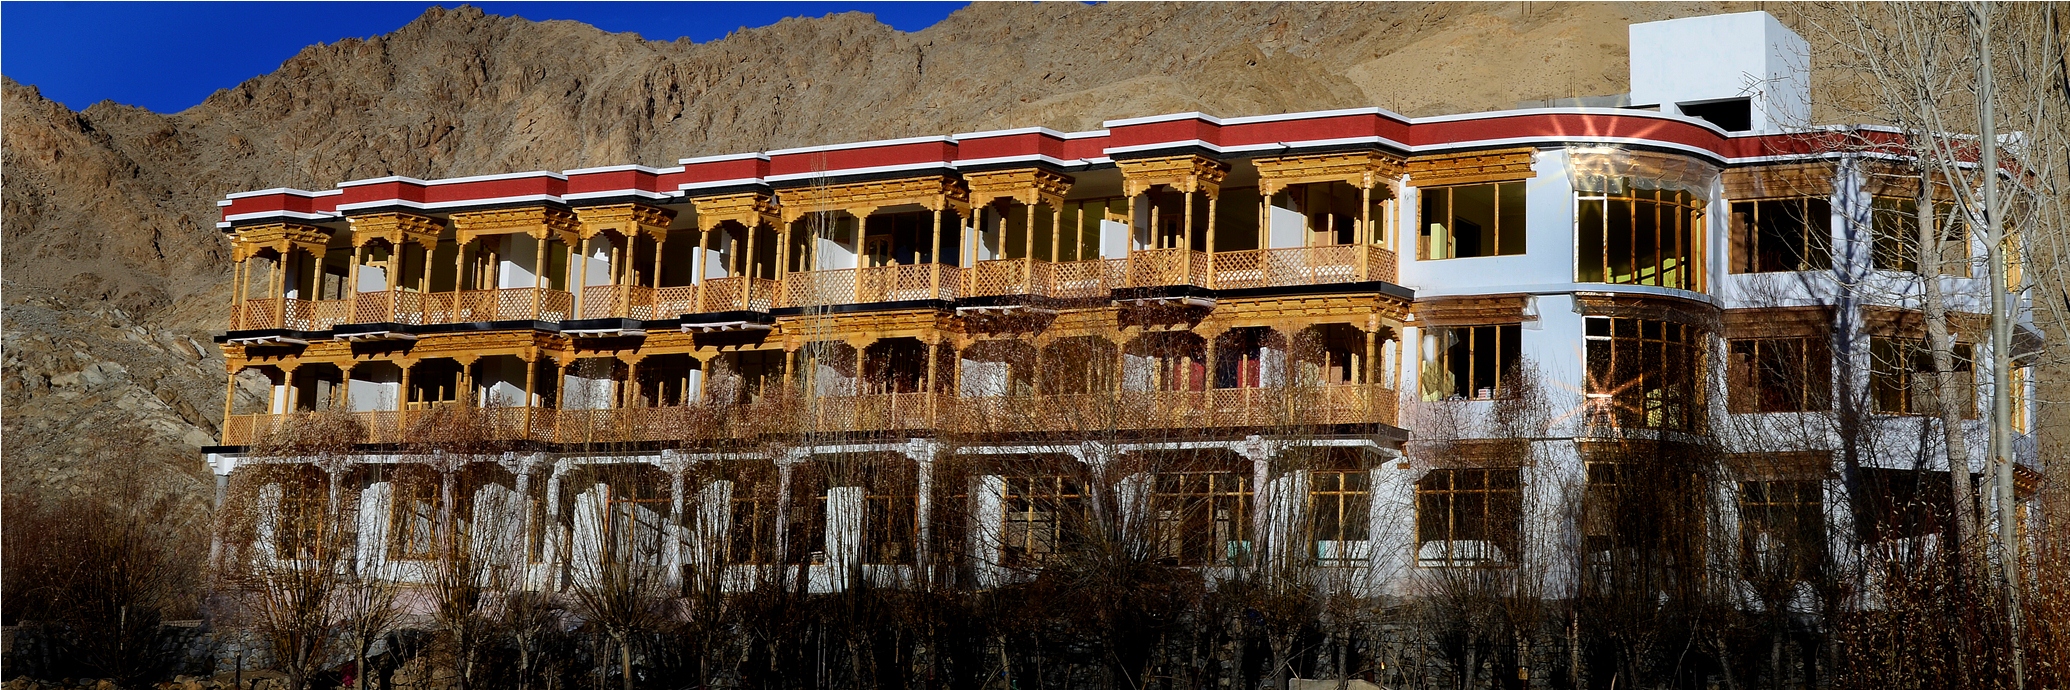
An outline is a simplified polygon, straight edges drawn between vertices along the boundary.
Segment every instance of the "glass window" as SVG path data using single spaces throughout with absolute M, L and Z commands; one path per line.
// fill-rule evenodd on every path
M 1313 471 L 1310 476 L 1309 514 L 1314 557 L 1322 564 L 1342 564 L 1365 558 L 1364 542 L 1369 539 L 1369 474 L 1362 470 Z
M 1798 197 L 1794 198 L 1736 201 L 1731 204 L 1732 238 L 1731 273 L 1747 273 L 1828 270 L 1832 268 L 1831 251 L 1830 202 L 1822 197 Z
M 774 562 L 774 530 L 776 519 L 777 487 L 771 466 L 746 465 L 731 472 L 730 518 L 727 537 L 728 547 L 727 552 L 728 564 L 765 564 Z
M 430 558 L 433 552 L 433 539 L 438 517 L 439 488 L 429 481 L 395 481 L 391 483 L 390 514 L 388 529 L 388 558 L 398 560 L 418 560 Z
M 324 481 L 309 475 L 286 477 L 279 485 L 281 493 L 276 516 L 275 553 L 282 558 L 307 559 L 322 557 L 325 552 L 342 546 L 331 542 L 336 537 L 334 520 L 328 513 L 328 487 Z
M 1001 563 L 1009 567 L 1028 567 L 1048 565 L 1061 555 L 1067 545 L 1064 540 L 1076 529 L 1084 508 L 1084 494 L 1079 481 L 1062 475 L 1041 475 L 1025 477 L 1006 477 L 1004 488 Z
M 1821 482 L 1814 480 L 1741 481 L 1739 499 L 1743 558 L 1749 570 L 1796 579 L 1808 578 L 1822 561 L 1825 547 L 1825 528 Z
M 1830 406 L 1830 348 L 1823 337 L 1734 340 L 1729 343 L 1730 409 L 1736 413 L 1824 411 Z
M 1883 337 L 1871 338 L 1871 371 L 1870 390 L 1876 412 L 1903 415 L 1929 415 L 1938 414 L 1935 368 L 1932 351 L 1922 339 Z M 1977 413 L 1974 397 L 1972 349 L 1968 343 L 1953 343 L 1951 348 L 1952 366 L 1956 387 L 1966 399 L 1957 402 L 1964 418 L 1974 417 Z
M 1150 498 L 1150 516 L 1153 530 L 1152 541 L 1161 562 L 1172 565 L 1235 565 L 1248 561 L 1250 545 L 1248 517 L 1252 493 L 1247 472 L 1170 472 L 1157 474 Z
M 605 495 L 610 537 L 603 545 L 611 551 L 604 556 L 616 562 L 631 563 L 658 563 L 668 535 L 671 503 L 667 489 L 656 482 L 629 478 L 609 486 Z
M 1433 566 L 1479 565 L 1510 563 L 1517 555 L 1521 509 L 1518 471 L 1513 468 L 1495 469 L 1433 469 L 1416 483 L 1418 564 Z
M 1483 326 L 1425 329 L 1425 351 L 1430 359 L 1425 362 L 1421 376 L 1424 400 L 1486 400 L 1504 395 L 1503 377 L 1517 365 L 1519 359 L 1521 326 L 1517 324 Z
M 1657 286 L 1696 291 L 1704 290 L 1701 262 L 1703 237 L 1703 199 L 1684 191 L 1636 189 L 1627 180 L 1602 186 L 1615 192 L 1577 191 L 1577 281 Z
M 1872 224 L 1874 235 L 1873 267 L 1879 270 L 1918 272 L 1918 227 L 1917 202 L 1913 199 L 1878 196 L 1872 200 Z M 1971 277 L 1971 266 L 1966 228 L 1952 203 L 1936 203 L 1934 214 L 1936 226 L 1940 229 L 1942 243 L 1937 252 L 1940 275 Z
M 1452 187 L 1424 188 L 1420 191 L 1423 223 L 1418 244 L 1418 259 L 1443 259 L 1525 254 L 1525 182 L 1517 181 Z
M 787 559 L 822 565 L 830 555 L 826 537 L 830 519 L 842 517 L 828 513 L 828 493 L 836 488 L 857 487 L 862 488 L 862 562 L 869 565 L 886 564 L 910 565 L 914 561 L 917 532 L 916 466 L 899 460 L 863 457 L 820 462 L 812 469 L 794 472 L 790 491 L 795 498 L 787 505 L 786 521 Z
M 1585 393 L 1590 407 L 1591 423 L 1630 428 L 1646 428 L 1691 431 L 1701 429 L 1700 382 L 1702 377 L 1701 332 L 1693 326 L 1660 320 L 1591 316 L 1584 319 L 1588 376 Z

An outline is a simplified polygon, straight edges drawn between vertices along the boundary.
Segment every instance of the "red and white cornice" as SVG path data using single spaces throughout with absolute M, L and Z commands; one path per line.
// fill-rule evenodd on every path
M 344 182 L 337 189 L 317 192 L 280 188 L 230 194 L 222 202 L 222 227 L 253 221 L 334 221 L 359 210 L 406 209 L 434 213 L 498 205 L 545 202 L 578 205 L 586 200 L 635 198 L 659 201 L 731 189 L 787 185 L 816 179 L 928 173 L 1040 163 L 1067 170 L 1109 163 L 1116 157 L 1155 155 L 1158 151 L 1196 149 L 1229 156 L 1271 155 L 1334 147 L 1374 146 L 1408 155 L 1509 146 L 1585 144 L 1617 144 L 1677 151 L 1724 165 L 1751 164 L 1811 156 L 1836 149 L 1818 140 L 1845 135 L 1831 129 L 1789 134 L 1731 134 L 1700 120 L 1646 111 L 1600 108 L 1562 108 L 1501 111 L 1411 119 L 1377 107 L 1220 119 L 1196 112 L 1106 121 L 1101 130 L 1067 133 L 1038 127 L 841 144 L 682 159 L 672 168 L 625 165 L 428 180 L 394 176 Z M 1852 136 L 1875 135 L 1878 129 L 1854 129 Z

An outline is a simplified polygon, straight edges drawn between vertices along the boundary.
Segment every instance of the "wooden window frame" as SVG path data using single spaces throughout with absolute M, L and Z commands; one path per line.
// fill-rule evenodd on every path
M 326 540 L 326 532 L 335 532 L 345 524 L 342 517 L 345 513 L 341 506 L 340 517 L 335 518 L 329 514 L 329 501 L 328 488 L 324 480 L 305 476 L 297 476 L 278 482 L 281 491 L 276 513 L 274 541 L 274 553 L 285 560 L 302 560 L 320 557 Z
M 1051 565 L 1068 554 L 1069 541 L 1077 531 L 1074 522 L 1084 515 L 1086 497 L 1083 484 L 1074 478 L 1061 474 L 1003 476 L 1001 503 L 1002 507 L 1000 563 L 1008 567 L 1041 567 Z
M 1522 515 L 1521 471 L 1515 467 L 1492 468 L 1439 468 L 1430 470 L 1415 484 L 1416 528 L 1415 561 L 1421 567 L 1473 567 L 1512 566 L 1520 562 Z M 1482 542 L 1503 550 L 1498 555 L 1460 553 L 1454 546 L 1461 542 Z M 1442 557 L 1424 558 L 1424 544 L 1444 542 Z M 1479 540 L 1462 538 L 1462 528 L 1471 530 L 1466 536 L 1483 536 Z M 1472 478 L 1471 486 L 1462 489 L 1462 478 Z M 1437 478 L 1443 478 L 1444 487 L 1430 486 Z M 1478 509 L 1474 508 L 1468 497 L 1478 497 Z
M 1922 407 L 1921 388 L 1934 385 L 1931 349 L 1926 346 L 1926 339 L 1891 335 L 1872 335 L 1870 346 L 1870 383 L 1871 409 L 1878 414 L 1904 416 L 1930 416 L 1940 414 L 1928 406 Z M 1951 347 L 1958 388 L 1967 392 L 1968 404 L 1962 406 L 1962 419 L 1976 419 L 1979 415 L 1976 390 L 1974 348 L 1969 342 L 1953 341 Z
M 410 481 L 398 477 L 390 481 L 386 553 L 388 560 L 424 560 L 434 557 L 441 506 L 441 488 L 432 482 Z M 420 515 L 410 515 L 420 500 L 426 511 Z M 412 528 L 412 519 L 421 519 L 423 528 L 421 533 Z
M 1250 521 L 1255 496 L 1249 472 L 1228 470 L 1158 472 L 1154 475 L 1147 502 L 1151 541 L 1160 561 L 1176 566 L 1218 566 L 1241 565 L 1249 562 L 1253 545 Z M 1204 479 L 1205 486 L 1190 485 L 1188 479 Z
M 1704 426 L 1704 334 L 1696 326 L 1666 320 L 1603 316 L 1584 316 L 1586 386 L 1584 393 L 1594 415 L 1609 415 L 1614 427 L 1660 429 L 1700 433 Z M 1646 359 L 1657 350 L 1659 367 L 1646 367 Z M 1681 400 L 1669 400 L 1671 394 L 1681 392 Z M 1627 364 L 1628 357 L 1640 358 L 1637 363 Z M 1651 397 L 1650 391 L 1659 391 L 1658 400 Z M 1647 384 L 1658 379 L 1658 387 Z
M 1331 469 L 1310 471 L 1308 503 L 1308 520 L 1310 552 L 1316 563 L 1322 565 L 1354 565 L 1360 558 L 1345 554 L 1346 544 L 1369 541 L 1371 537 L 1370 515 L 1371 485 L 1370 471 L 1362 469 Z M 1337 551 L 1331 552 L 1325 548 L 1325 542 L 1338 544 Z
M 1832 205 L 1829 197 L 1813 195 L 1736 199 L 1728 204 L 1731 248 L 1729 273 L 1737 274 L 1815 271 L 1832 271 Z M 1793 253 L 1797 261 L 1795 269 L 1785 266 L 1770 266 L 1762 262 L 1763 252 L 1761 225 L 1764 209 L 1783 210 L 1783 204 L 1794 204 L 1802 222 L 1800 239 L 1796 246 L 1783 249 Z
M 1760 538 L 1764 534 L 1772 537 L 1787 561 L 1788 574 L 1791 580 L 1807 579 L 1813 575 L 1824 558 L 1827 543 L 1822 481 L 1814 478 L 1769 478 L 1744 480 L 1739 483 L 1737 501 L 1739 512 L 1742 562 L 1747 569 L 1756 573 L 1762 573 Z
M 1421 372 L 1421 393 L 1424 401 L 1491 400 L 1505 397 L 1510 391 L 1503 385 L 1506 372 L 1521 361 L 1521 323 L 1431 327 L 1428 334 L 1444 341 L 1436 347 L 1435 357 L 1425 361 L 1425 371 Z M 1464 389 L 1467 393 L 1459 393 L 1461 382 L 1456 375 L 1453 353 L 1462 343 L 1466 357 Z M 1491 371 L 1483 372 L 1480 354 L 1484 339 L 1494 351 Z M 1454 377 L 1449 390 L 1439 390 L 1431 387 L 1438 383 L 1436 376 Z M 1490 382 L 1489 395 L 1481 397 L 1477 384 L 1484 380 L 1483 373 Z M 1465 337 L 1460 340 L 1453 340 L 1463 333 Z
M 1528 244 L 1528 195 L 1525 180 L 1502 180 L 1465 184 L 1425 187 L 1419 189 L 1418 209 L 1417 260 L 1439 260 L 1524 255 Z M 1493 244 L 1485 252 L 1469 255 L 1459 255 L 1456 229 L 1459 191 L 1488 188 L 1490 207 L 1489 214 L 1496 226 L 1487 231 Z M 1439 240 L 1435 228 L 1443 228 L 1444 256 L 1433 256 L 1432 243 Z M 1505 236 L 1512 234 L 1504 228 L 1505 218 L 1517 221 L 1520 226 L 1506 242 Z M 1519 209 L 1505 211 L 1505 200 L 1513 194 Z M 1434 223 L 1428 219 L 1441 205 L 1444 222 Z
M 667 540 L 675 537 L 670 527 L 672 500 L 667 491 L 655 482 L 635 481 L 630 482 L 608 483 L 601 507 L 607 520 L 608 529 L 602 546 L 608 546 L 611 551 L 602 555 L 620 558 L 622 563 L 641 563 L 631 558 L 637 555 L 645 556 L 648 563 L 659 565 Z M 640 519 L 642 509 L 655 517 L 651 524 Z M 631 487 L 621 486 L 630 483 Z
M 1831 409 L 1831 363 L 1830 344 L 1824 336 L 1778 336 L 1771 337 L 1731 339 L 1727 343 L 1729 392 L 1728 409 L 1733 413 L 1823 412 Z M 1780 394 L 1787 400 L 1782 404 L 1771 404 L 1771 373 L 1786 380 L 1782 384 L 1786 389 Z M 1794 371 L 1774 371 L 1777 356 Z
M 1878 195 L 1871 198 L 1871 227 L 1873 239 L 1872 264 L 1873 269 L 1915 273 L 1919 272 L 1917 252 L 1916 199 L 1910 198 Z M 1953 202 L 1936 202 L 1935 218 L 1942 244 L 1937 253 L 1939 262 L 1937 275 L 1967 278 L 1973 277 L 1973 266 L 1966 221 Z
M 1640 189 L 1628 183 L 1611 187 L 1622 191 L 1575 191 L 1576 254 L 1575 273 L 1576 282 L 1654 286 L 1701 292 L 1705 289 L 1706 202 L 1701 197 L 1680 189 Z M 1626 216 L 1622 230 L 1631 236 L 1623 243 L 1629 251 L 1629 274 L 1613 274 L 1614 260 L 1625 259 L 1614 241 L 1620 215 Z M 1648 244 L 1641 244 L 1641 219 L 1651 213 L 1653 236 Z M 1651 259 L 1644 260 L 1649 246 Z M 1598 248 L 1592 257 L 1590 247 Z M 1592 221 L 1600 217 L 1600 225 Z

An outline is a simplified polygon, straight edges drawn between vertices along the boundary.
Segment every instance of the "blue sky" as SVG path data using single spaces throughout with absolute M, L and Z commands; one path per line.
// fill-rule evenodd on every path
M 215 91 L 272 71 L 307 44 L 390 33 L 437 4 L 457 8 L 459 2 L 11 2 L 0 3 L 0 72 L 19 82 L 38 86 L 45 96 L 78 110 L 103 99 L 173 113 L 196 104 Z M 653 41 L 686 37 L 699 42 L 720 38 L 737 28 L 769 25 L 788 16 L 818 16 L 852 10 L 869 12 L 897 30 L 918 31 L 938 22 L 966 2 L 471 2 L 489 14 L 513 15 L 535 20 L 564 19 L 581 21 L 611 32 L 636 32 Z

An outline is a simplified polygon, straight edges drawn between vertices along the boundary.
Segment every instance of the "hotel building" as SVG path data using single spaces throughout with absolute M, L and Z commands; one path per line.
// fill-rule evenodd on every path
M 226 334 L 230 390 L 221 445 L 204 451 L 218 477 L 299 463 L 317 483 L 269 482 L 241 500 L 352 510 L 358 564 L 386 567 L 428 557 L 427 536 L 458 515 L 474 533 L 508 531 L 529 586 L 555 589 L 641 533 L 671 566 L 721 554 L 730 565 L 810 564 L 814 590 L 841 589 L 847 572 L 890 583 L 951 566 L 984 587 L 1059 548 L 1062 515 L 1081 502 L 1115 505 L 1156 556 L 1212 570 L 1271 560 L 1344 571 L 1369 591 L 1407 593 L 1421 574 L 1448 567 L 1535 564 L 1558 574 L 1626 527 L 1613 515 L 1571 508 L 1654 459 L 1713 461 L 1712 488 L 1657 499 L 1709 501 L 1747 549 L 1828 550 L 1834 534 L 1881 542 L 1918 537 L 1919 519 L 1855 525 L 1865 495 L 1917 489 L 1910 469 L 1931 456 L 1917 287 L 1922 270 L 1947 288 L 1962 359 L 1987 356 L 1982 246 L 1958 233 L 1931 268 L 1898 251 L 1919 176 L 1859 144 L 1875 130 L 1811 128 L 1805 41 L 1762 12 L 1632 25 L 1631 94 L 1597 104 L 1410 118 L 1376 108 L 1234 117 L 1187 113 L 1113 120 L 1084 133 L 1028 128 L 693 157 L 662 168 L 638 164 L 428 180 L 394 176 L 345 182 L 330 190 L 271 189 L 232 194 L 219 203 L 237 264 Z M 282 453 L 298 427 L 353 418 L 348 452 Z M 261 520 L 253 548 L 280 556 L 299 533 L 282 519 Z M 238 408 L 237 387 L 265 378 L 271 393 L 261 408 Z M 1981 469 L 1984 426 L 1964 427 Z M 1988 367 L 1966 387 L 1987 400 Z M 1029 472 L 1046 461 L 1093 471 Z

